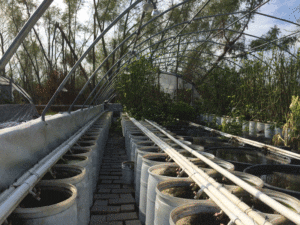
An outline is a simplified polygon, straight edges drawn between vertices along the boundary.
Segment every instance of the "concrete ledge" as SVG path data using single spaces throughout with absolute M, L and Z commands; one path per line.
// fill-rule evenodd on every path
M 97 115 L 103 111 L 103 105 L 87 109 L 74 111 L 70 114 L 66 113 L 58 114 L 51 116 L 46 116 L 46 122 L 42 121 L 40 118 L 26 122 L 17 126 L 0 130 L 0 175 L 1 179 L 0 184 L 0 192 L 6 189 L 23 174 L 40 160 L 61 144 L 68 138 L 72 136 L 76 131 Z

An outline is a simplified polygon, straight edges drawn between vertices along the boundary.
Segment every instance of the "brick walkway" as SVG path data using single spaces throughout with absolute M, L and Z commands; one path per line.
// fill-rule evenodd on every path
M 138 219 L 138 210 L 135 204 L 133 185 L 122 184 L 122 174 L 121 163 L 128 160 L 125 151 L 125 138 L 116 133 L 109 134 L 109 137 L 106 146 L 98 181 L 97 192 L 94 196 L 94 204 L 91 209 L 91 216 L 90 225 L 108 225 L 106 224 L 115 225 L 142 225 Z

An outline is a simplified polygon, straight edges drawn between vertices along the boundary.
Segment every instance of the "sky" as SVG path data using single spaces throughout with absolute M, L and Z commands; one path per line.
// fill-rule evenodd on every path
M 271 0 L 270 2 L 260 8 L 259 12 L 270 15 L 278 17 L 282 19 L 290 20 L 296 24 L 298 19 L 300 24 L 300 4 L 299 0 Z M 283 35 L 288 35 L 297 28 L 297 26 L 289 23 L 274 19 L 259 15 L 255 15 L 254 23 L 250 23 L 246 32 L 258 36 L 260 36 L 266 33 L 269 29 L 275 25 L 279 27 Z
M 291 21 L 297 23 L 298 19 L 300 24 L 300 0 L 271 0 L 270 2 L 260 8 L 259 12 L 267 14 Z M 269 29 L 275 25 L 278 25 L 282 32 L 282 35 L 286 35 L 289 34 L 296 29 L 297 26 L 285 22 L 259 15 L 256 15 L 255 18 L 254 23 L 250 23 L 246 32 L 258 36 L 260 36 L 266 33 Z M 86 10 L 82 10 L 79 17 L 84 21 L 89 21 L 91 13 L 86 13 Z M 54 0 L 53 5 L 60 6 L 58 7 L 63 7 L 64 4 L 62 0 Z M 86 0 L 87 3 L 92 0 Z M 157 0 L 158 2 L 161 0 Z

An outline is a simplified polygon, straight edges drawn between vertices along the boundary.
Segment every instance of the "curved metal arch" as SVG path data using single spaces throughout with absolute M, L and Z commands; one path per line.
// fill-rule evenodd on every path
M 122 58 L 117 61 L 107 72 L 98 83 L 91 93 L 90 94 L 86 100 L 83 104 L 82 108 L 83 108 L 85 104 L 86 104 L 88 100 L 93 94 L 98 87 L 102 81 L 111 71 L 124 57 L 125 59 L 125 56 L 129 53 L 125 53 L 127 54 L 124 54 Z M 136 54 L 140 54 L 143 50 L 144 51 L 150 47 L 152 46 L 149 46 L 147 47 Z M 98 94 L 99 96 L 99 93 L 101 89 L 101 86 L 99 90 L 96 94 L 92 101 L 94 101 L 94 99 Z M 133 56 L 123 64 L 121 65 L 123 65 L 128 62 L 130 62 L 130 61 L 133 57 Z M 104 85 L 103 83 L 102 87 Z
M 108 80 L 106 80 L 106 81 L 101 87 L 91 102 L 89 106 L 94 103 L 95 99 L 97 102 L 100 97 L 100 94 L 105 92 L 109 86 L 111 86 L 115 81 L 115 79 L 113 78 L 117 77 L 118 73 L 122 71 L 122 70 L 117 73 L 117 74 L 113 76 L 111 82 L 110 80 L 106 87 L 104 87 L 106 84 Z M 181 79 L 182 79 L 186 82 L 190 83 L 190 84 L 194 85 L 193 82 L 187 80 L 181 75 L 179 75 Z M 122 66 L 126 64 L 128 62 L 125 62 Z M 225 69 L 221 67 L 220 67 L 221 69 L 225 70 L 227 69 Z M 170 72 L 165 72 L 168 73 L 172 73 Z M 102 92 L 103 87 L 104 89 Z M 172 74 L 174 74 L 173 72 Z
M 132 57 L 129 59 L 121 65 L 113 72 L 112 76 L 112 80 L 116 78 L 114 77 L 117 77 L 119 73 L 123 71 L 125 69 L 121 69 L 120 71 L 120 67 L 121 68 L 129 62 L 130 62 L 130 59 L 134 57 Z M 95 99 L 98 99 L 102 89 L 107 82 L 107 80 L 100 88 L 97 93 L 94 97 L 89 105 L 91 105 L 91 103 L 93 103 Z M 187 81 L 184 77 L 180 77 L 187 82 L 191 83 L 189 82 L 191 81 Z M 119 62 L 116 62 L 113 67 L 115 67 L 118 63 Z M 109 73 L 107 73 L 103 76 L 105 76 Z M 136 60 L 132 62 L 130 63 L 132 63 L 136 61 Z M 83 106 L 84 106 L 86 102 L 85 102 Z M 114 73 L 118 72 L 117 73 L 117 74 Z
M 169 11 L 170 11 L 175 8 L 189 1 L 190 0 L 186 1 L 176 5 L 165 11 L 159 16 L 161 16 Z M 154 20 L 158 18 L 159 17 L 154 17 L 156 18 L 153 18 L 146 23 L 147 24 L 142 25 L 141 29 L 142 28 L 143 28 L 147 26 L 149 24 Z M 119 45 L 118 48 L 121 46 L 127 41 L 135 34 L 136 34 L 136 32 L 134 33 L 128 37 L 122 42 L 123 43 Z M 79 96 L 77 96 L 75 100 L 72 104 L 72 106 L 74 105 Z M 231 14 L 242 13 L 240 12 L 236 12 L 232 13 L 228 13 L 229 15 Z M 94 72 L 95 73 L 91 76 L 93 76 L 98 72 L 100 68 L 98 70 Z M 215 17 L 220 15 L 211 15 L 213 16 L 208 16 L 211 17 Z M 196 20 L 201 19 L 199 18 L 193 18 Z M 189 21 L 185 22 L 187 23 L 191 22 Z M 69 109 L 69 113 L 71 110 L 72 109 Z M 250 12 L 248 11 L 243 11 L 246 12 Z M 169 27 L 166 29 L 170 29 Z M 88 82 L 91 80 L 90 78 Z M 82 92 L 84 91 L 80 92 L 80 95 Z M 114 53 L 116 50 L 115 48 Z M 107 61 L 107 60 L 108 59 L 104 60 Z M 103 66 L 103 63 L 102 64 Z
M 237 12 L 228 13 L 222 14 L 212 15 L 200 17 L 195 18 L 194 20 L 201 20 L 207 18 L 213 18 L 218 16 L 231 15 L 243 13 L 246 13 L 250 11 L 239 11 Z M 279 20 L 295 25 L 300 26 L 300 24 L 294 22 L 279 18 L 279 17 L 272 16 L 258 12 L 251 12 L 253 13 L 265 16 L 266 17 L 267 17 Z M 173 28 L 184 24 L 189 23 L 189 21 L 183 21 L 185 22 L 178 23 L 169 27 L 168 27 L 161 31 L 156 33 L 146 40 L 144 41 L 147 41 L 153 37 L 159 34 L 163 33 L 168 30 Z M 150 32 L 151 31 L 148 31 L 144 33 L 143 32 L 142 36 Z M 253 37 L 260 38 L 258 37 L 253 35 Z M 227 29 L 225 30 L 229 30 L 231 29 Z M 231 31 L 233 31 L 232 29 Z
M 188 56 L 183 56 L 182 54 L 183 57 L 195 59 L 197 60 L 197 58 L 190 57 Z M 201 67 L 198 66 L 196 67 L 204 70 L 207 71 L 206 69 Z M 224 67 L 218 66 L 219 68 L 226 71 L 226 69 L 222 68 Z M 174 58 L 176 57 L 165 57 L 167 58 L 163 58 L 163 59 Z M 180 63 L 184 63 L 188 64 L 188 63 L 183 61 L 179 61 Z M 210 64 L 213 64 L 207 61 L 204 61 Z M 196 64 L 191 64 L 194 65 Z M 183 68 L 185 67 L 180 67 Z
M 148 25 L 146 24 L 148 24 L 155 19 L 157 19 L 157 17 L 156 17 L 152 19 L 142 26 L 142 28 L 146 26 Z M 173 10 L 171 9 L 176 8 L 174 7 L 172 8 L 171 8 L 163 12 L 164 15 L 167 11 Z M 187 2 L 189 1 L 185 1 L 184 3 L 181 4 L 184 4 L 186 2 Z M 262 61 L 265 63 L 269 66 L 266 62 Z M 160 43 L 158 42 L 156 43 L 154 44 L 156 44 Z M 260 60 L 262 59 L 257 58 Z M 178 5 L 175 6 L 178 7 Z M 221 43 L 216 43 L 219 44 Z M 249 12 L 248 10 L 247 12 Z M 256 57 L 255 55 L 254 57 Z
M 134 33 L 133 33 L 125 39 L 109 54 L 98 67 L 89 78 L 88 80 L 82 88 L 71 105 L 68 110 L 69 114 L 70 113 L 74 105 L 78 99 L 82 94 L 87 87 L 90 82 L 98 72 L 108 60 L 117 50 L 123 46 L 125 42 L 126 42 L 132 37 L 136 34 Z
M 125 54 L 112 66 L 111 67 L 105 74 L 97 84 L 93 90 L 89 95 L 83 104 L 82 108 L 82 110 L 84 106 L 92 95 L 94 94 L 96 90 L 99 86 L 105 77 L 111 72 L 113 68 L 119 64 L 119 61 L 120 63 L 122 59 L 126 57 L 128 53 Z M 133 57 L 134 56 L 130 57 L 133 58 Z
M 244 32 L 236 31 L 238 30 L 227 29 L 219 28 L 221 29 L 217 29 L 205 30 L 193 32 L 181 34 L 180 36 L 182 37 L 187 35 L 198 34 L 204 32 L 216 31 L 220 30 L 224 30 L 234 32 L 245 35 L 251 37 L 253 37 L 257 39 L 265 40 L 264 38 L 260 37 L 250 34 Z M 289 51 L 287 50 L 283 50 L 288 53 L 295 58 L 297 58 L 296 56 Z M 269 41 L 263 45 L 273 43 L 273 39 L 272 41 Z M 249 53 L 250 52 L 255 52 L 253 51 L 245 51 L 243 52 L 247 52 L 248 55 Z M 147 40 L 146 40 L 140 44 L 140 45 L 149 40 L 148 38 Z M 296 32 L 290 35 L 294 35 L 300 32 Z M 274 44 L 278 47 L 282 47 L 280 45 Z M 158 49 L 155 50 L 164 49 L 166 48 L 164 48 L 160 48 Z M 281 37 L 283 38 L 287 37 L 286 35 L 285 37 Z M 153 37 L 156 35 L 151 36 Z M 177 45 L 176 43 L 175 45 Z
M 139 3 L 143 0 L 136 0 L 135 2 L 126 9 L 113 21 L 106 27 L 103 31 L 94 41 L 89 47 L 82 55 L 75 64 L 67 75 L 61 83 L 57 90 L 56 91 L 53 95 L 48 103 L 44 109 L 42 113 L 42 120 L 45 121 L 45 114 L 49 109 L 51 105 L 60 91 L 61 91 L 71 75 L 73 74 L 79 65 L 87 55 L 92 49 L 108 31 L 119 21 L 122 17 Z
M 165 63 L 171 63 L 172 61 L 171 59 L 170 61 L 156 62 L 155 65 L 157 65 Z M 207 71 L 207 69 L 199 66 L 196 66 L 196 67 L 205 71 Z M 185 67 L 179 65 L 177 66 L 184 69 Z M 189 64 L 183 61 L 179 61 L 182 63 Z M 194 63 L 193 65 L 195 65 Z
M 179 6 L 180 5 L 184 4 L 185 3 L 189 1 L 184 1 L 186 2 L 182 2 L 182 3 L 175 6 L 163 12 L 164 13 L 159 16 L 161 16 L 169 11 L 170 11 L 175 8 Z M 146 24 L 142 25 L 141 29 L 142 28 L 144 28 L 145 27 L 153 21 L 159 17 L 156 17 L 152 19 L 147 22 Z M 212 15 L 214 16 L 208 16 L 210 17 L 214 17 L 217 15 Z M 195 18 L 195 20 L 201 19 L 199 18 Z M 237 12 L 235 13 L 230 13 L 232 14 L 236 14 Z M 186 23 L 190 22 L 191 21 L 187 21 Z M 124 44 L 129 38 L 123 43 Z M 250 11 L 246 11 L 244 12 L 248 12 Z M 170 29 L 169 27 L 166 29 Z M 245 35 L 249 35 L 247 34 L 245 33 Z M 132 34 L 131 37 L 133 36 Z M 260 37 L 255 37 L 258 38 Z M 238 13 L 240 13 L 239 11 Z M 235 32 L 237 32 L 236 30 Z
M 123 46 L 125 42 L 126 42 L 132 37 L 137 34 L 138 30 L 138 29 L 130 35 L 117 46 L 110 55 L 107 56 L 107 57 L 101 64 L 93 73 L 89 79 L 76 97 L 72 104 L 71 105 L 68 111 L 70 113 L 75 103 L 86 88 L 88 84 L 91 80 L 104 64 L 113 54 L 117 50 L 122 46 Z M 160 16 L 155 17 L 150 20 L 145 24 L 140 28 L 142 28 L 146 27 L 148 25 L 153 21 L 162 16 L 168 12 L 192 0 L 186 0 L 176 5 L 175 5 L 167 10 L 166 10 L 159 15 Z M 87 99 L 91 96 L 89 94 L 89 96 Z M 94 93 L 93 90 L 92 93 Z
M 196 43 L 203 42 L 209 42 L 211 43 L 220 45 L 225 46 L 225 44 L 220 43 L 211 41 L 199 40 L 198 41 L 188 42 L 184 42 L 180 44 L 184 44 Z M 252 56 L 265 64 L 269 67 L 270 67 L 271 70 L 274 70 L 268 63 L 258 57 L 253 54 L 249 53 Z M 140 51 L 141 52 L 146 50 L 156 44 L 158 43 L 155 43 L 150 46 Z M 172 44 L 174 45 L 169 45 L 169 47 L 176 46 L 179 44 Z M 160 41 L 158 42 L 163 42 L 165 39 Z M 241 50 L 246 53 L 248 52 L 243 50 Z M 164 48 L 159 48 L 162 49 L 166 49 Z M 168 54 L 167 52 L 166 54 Z M 163 55 L 162 53 L 161 55 Z
M 246 14 L 251 14 L 253 10 L 254 11 L 256 10 L 265 4 L 271 0 L 267 0 L 267 1 L 259 5 L 253 9 L 248 11 Z M 231 26 L 236 22 L 237 22 L 247 16 L 245 15 L 241 17 L 230 24 L 228 25 L 227 26 L 225 29 L 229 28 Z M 206 38 L 206 41 L 208 41 L 208 38 Z M 175 38 L 173 38 L 173 40 L 177 39 Z M 167 48 L 169 44 L 168 43 L 167 47 L 164 48 Z M 191 22 L 194 20 L 189 21 Z M 176 37 L 178 35 L 174 36 Z M 178 33 L 179 34 L 181 31 Z
M 107 85 L 103 91 L 102 94 L 103 95 L 99 95 L 96 100 L 95 103 L 97 104 L 105 99 L 107 95 L 108 89 L 109 88 L 114 84 L 116 80 L 115 80 L 113 81 L 112 81 L 108 84 Z M 165 74 L 174 76 L 180 78 L 186 82 L 192 85 L 193 87 L 194 85 L 194 83 L 185 79 L 183 76 L 177 73 L 164 71 L 160 70 L 159 73 L 163 73 Z
M 230 62 L 231 63 L 232 63 L 241 68 L 244 68 L 235 62 L 233 61 L 232 61 L 227 58 L 225 58 L 225 60 Z M 219 55 L 211 54 L 213 53 L 203 52 L 203 54 L 211 55 L 212 56 L 216 56 L 216 57 Z M 177 51 L 180 52 L 186 51 L 191 52 L 199 52 L 195 50 L 188 50 L 190 49 L 187 50 Z M 170 54 L 174 53 L 178 53 L 176 52 L 170 52 Z

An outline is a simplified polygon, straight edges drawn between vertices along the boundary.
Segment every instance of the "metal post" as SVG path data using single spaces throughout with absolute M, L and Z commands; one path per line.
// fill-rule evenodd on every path
M 23 27 L 17 36 L 12 43 L 3 56 L 0 61 L 0 70 L 2 70 L 2 73 L 6 65 L 17 50 L 21 43 L 22 43 L 29 32 L 39 19 L 44 13 L 46 11 L 53 1 L 54 0 L 44 0 L 34 13 L 29 19 Z

